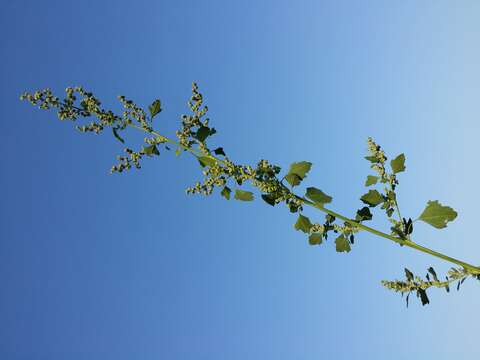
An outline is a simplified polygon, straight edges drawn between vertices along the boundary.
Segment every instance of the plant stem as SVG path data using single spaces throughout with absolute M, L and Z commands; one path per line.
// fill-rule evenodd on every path
M 467 270 L 472 274 L 480 274 L 480 268 L 457 259 L 448 256 L 420 245 L 410 240 L 398 238 L 365 225 L 342 215 L 319 204 L 294 194 L 295 197 L 303 203 L 351 224 L 363 230 L 371 233 L 399 244 L 402 246 L 406 246 L 416 250 L 444 260 L 462 267 Z M 152 130 L 146 129 L 140 126 L 133 124 L 129 124 L 129 126 L 156 136 L 161 138 L 167 142 L 191 153 L 196 156 L 206 156 L 222 164 L 226 164 L 226 162 L 213 155 L 203 153 L 195 149 L 183 145 Z M 395 199 L 395 204 L 400 217 L 400 212 Z
M 342 215 L 301 197 L 297 197 L 300 199 L 306 204 L 316 208 L 335 217 L 343 220 L 363 230 L 405 246 L 412 248 L 421 252 L 429 254 L 433 256 L 455 264 L 460 266 L 466 269 L 473 274 L 480 274 L 480 267 L 477 267 L 457 259 L 448 256 L 420 245 L 410 240 L 404 240 L 372 228 L 350 219 Z
M 149 130 L 137 125 L 133 124 L 129 124 L 129 126 L 161 138 L 167 142 L 171 144 L 179 147 L 189 152 L 198 157 L 199 156 L 206 156 L 218 162 L 226 165 L 226 162 L 210 154 L 206 154 L 199 151 L 190 147 L 185 146 L 173 140 L 162 135 L 157 132 L 152 130 L 150 132 Z

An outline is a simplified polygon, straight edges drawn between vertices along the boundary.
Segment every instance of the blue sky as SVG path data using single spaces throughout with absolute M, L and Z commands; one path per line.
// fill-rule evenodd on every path
M 105 105 L 120 111 L 116 96 L 122 93 L 145 106 L 159 96 L 165 109 L 157 119 L 160 130 L 171 135 L 178 128 L 180 115 L 186 112 L 191 82 L 196 81 L 205 95 L 216 134 L 213 140 L 238 162 L 255 164 L 262 157 L 287 168 L 292 161 L 308 160 L 314 164 L 305 185 L 319 187 L 334 198 L 331 208 L 351 215 L 358 208 L 369 168 L 364 158 L 368 135 L 381 144 L 390 156 L 405 152 L 407 171 L 400 176 L 399 199 L 403 214 L 416 218 L 428 200 L 438 200 L 457 209 L 459 218 L 442 232 L 421 224 L 417 225 L 414 241 L 473 263 L 480 264 L 480 248 L 477 235 L 479 106 L 480 80 L 478 39 L 480 4 L 474 1 L 400 1 L 241 1 L 95 1 L 11 1 L 1 7 L 0 149 L 2 156 L 0 219 L 0 358 L 5 359 L 345 359 L 403 359 L 412 354 L 434 359 L 471 358 L 477 353 L 479 284 L 469 280 L 459 293 L 430 292 L 431 304 L 423 308 L 415 300 L 407 310 L 401 297 L 380 287 L 380 280 L 402 277 L 404 266 L 422 275 L 430 265 L 443 273 L 450 265 L 366 234 L 359 235 L 351 253 L 336 254 L 332 240 L 320 247 L 310 247 L 303 235 L 293 230 L 294 217 L 285 208 L 271 208 L 260 201 L 252 203 L 228 202 L 216 194 L 209 198 L 187 196 L 183 190 L 200 178 L 200 170 L 194 159 L 166 154 L 145 163 L 142 170 L 116 176 L 107 174 L 122 146 L 110 136 L 79 135 L 70 124 L 57 121 L 56 114 L 37 110 L 17 98 L 22 91 L 48 87 L 58 92 L 71 85 L 81 85 L 95 92 Z M 322 220 L 323 214 L 306 211 L 312 219 Z M 376 220 L 377 227 L 388 230 L 387 222 Z

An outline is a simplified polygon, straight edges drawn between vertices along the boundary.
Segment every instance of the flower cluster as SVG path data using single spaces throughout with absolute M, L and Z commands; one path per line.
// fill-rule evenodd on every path
M 448 272 L 445 281 L 440 281 L 434 269 L 430 267 L 425 277 L 425 280 L 418 276 L 413 274 L 411 271 L 405 268 L 405 273 L 406 279 L 404 280 L 387 281 L 383 280 L 382 285 L 389 289 L 402 294 L 402 296 L 407 293 L 406 300 L 407 306 L 408 308 L 409 295 L 413 292 L 415 292 L 417 297 L 420 298 L 423 306 L 429 303 L 429 299 L 427 295 L 427 289 L 432 287 L 443 288 L 448 292 L 450 291 L 450 284 L 457 281 L 457 290 L 459 290 L 464 281 L 470 276 L 480 280 L 479 275 L 473 275 L 467 270 L 463 268 L 451 268 Z
M 60 120 L 78 121 L 81 117 L 89 120 L 75 127 L 82 132 L 101 133 L 109 127 L 115 139 L 124 144 L 123 134 L 129 129 L 139 130 L 147 134 L 138 150 L 125 146 L 123 155 L 117 156 L 118 163 L 111 168 L 112 173 L 120 173 L 133 168 L 140 169 L 143 158 L 159 156 L 161 144 L 168 150 L 174 145 L 177 154 L 183 151 L 195 156 L 202 168 L 203 179 L 185 190 L 190 194 L 211 195 L 216 188 L 225 199 L 233 198 L 240 201 L 252 201 L 255 193 L 242 189 L 245 185 L 258 189 L 263 200 L 272 207 L 283 202 L 291 213 L 297 213 L 298 218 L 294 225 L 295 229 L 306 234 L 311 245 L 319 245 L 333 233 L 335 237 L 335 248 L 337 252 L 350 252 L 357 232 L 365 231 L 451 262 L 464 267 L 459 269 L 451 268 L 445 281 L 439 280 L 433 268 L 429 268 L 425 280 L 415 275 L 405 268 L 406 280 L 382 281 L 386 288 L 407 295 L 407 305 L 410 293 L 415 292 L 425 306 L 428 302 L 427 289 L 434 287 L 449 289 L 449 284 L 458 280 L 458 289 L 465 279 L 471 276 L 480 280 L 480 268 L 451 258 L 420 246 L 413 242 L 410 237 L 413 231 L 413 221 L 402 217 L 397 201 L 396 189 L 398 184 L 397 174 L 405 170 L 405 157 L 403 153 L 390 161 L 391 171 L 387 169 L 387 157 L 379 145 L 369 138 L 367 159 L 376 175 L 368 175 L 364 186 L 373 186 L 379 183 L 385 185 L 382 190 L 371 189 L 359 199 L 365 204 L 351 219 L 326 208 L 333 198 L 315 187 L 308 187 L 302 197 L 292 191 L 304 181 L 313 164 L 307 161 L 293 162 L 284 177 L 280 176 L 281 168 L 264 159 L 260 160 L 255 166 L 236 164 L 226 155 L 222 146 L 211 150 L 206 143 L 217 131 L 209 125 L 209 120 L 206 116 L 208 109 L 197 85 L 193 83 L 191 96 L 188 104 L 191 114 L 181 116 L 181 127 L 176 133 L 177 140 L 170 139 L 156 131 L 153 124 L 154 117 L 162 111 L 159 98 L 152 102 L 147 111 L 123 95 L 118 97 L 123 109 L 121 116 L 102 108 L 99 99 L 81 87 L 68 87 L 62 100 L 54 95 L 50 89 L 21 94 L 21 98 L 42 109 L 56 109 Z M 436 201 L 428 201 L 426 209 L 417 219 L 441 230 L 458 215 L 453 209 Z M 370 210 L 380 205 L 392 225 L 390 235 L 364 225 L 365 221 L 371 220 L 373 216 Z M 304 213 L 304 206 L 310 206 L 327 214 L 323 223 L 312 223 Z M 391 217 L 397 211 L 398 218 Z M 342 226 L 336 221 L 343 221 Z

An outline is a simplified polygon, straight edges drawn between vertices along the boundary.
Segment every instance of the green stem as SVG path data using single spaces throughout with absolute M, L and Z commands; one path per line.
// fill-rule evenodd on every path
M 131 123 L 129 126 L 153 135 L 154 135 L 171 144 L 181 148 L 189 152 L 198 157 L 199 156 L 206 156 L 218 162 L 226 165 L 227 163 L 224 161 L 210 154 L 206 154 L 199 151 L 190 147 L 185 146 L 173 140 L 162 135 L 155 131 L 146 129 L 140 126 Z
M 297 197 L 303 202 L 308 205 L 316 208 L 335 217 L 347 222 L 363 230 L 405 246 L 412 248 L 421 252 L 429 254 L 433 256 L 455 264 L 460 266 L 466 269 L 473 274 L 480 274 L 480 267 L 477 267 L 457 259 L 448 256 L 420 245 L 410 240 L 404 240 L 372 228 L 355 221 L 315 203 L 301 197 Z
M 321 205 L 299 196 L 295 195 L 297 199 L 301 200 L 305 204 L 315 208 L 351 224 L 361 229 L 404 246 L 406 246 L 416 250 L 455 264 L 464 268 L 473 274 L 480 274 L 480 268 L 462 261 L 443 254 L 420 245 L 410 240 L 401 239 L 367 226 L 361 223 L 348 218 L 336 212 L 326 208 Z M 195 149 L 183 145 L 160 134 L 154 131 L 138 126 L 134 124 L 130 124 L 130 126 L 161 138 L 171 144 L 179 147 L 191 153 L 196 156 L 207 156 L 222 164 L 226 164 L 226 162 L 210 154 L 205 154 Z M 399 213 L 398 204 L 397 206 L 397 210 Z
M 396 193 L 395 196 L 394 202 L 397 212 L 397 213 L 399 217 L 399 221 L 402 222 L 403 220 L 396 198 Z

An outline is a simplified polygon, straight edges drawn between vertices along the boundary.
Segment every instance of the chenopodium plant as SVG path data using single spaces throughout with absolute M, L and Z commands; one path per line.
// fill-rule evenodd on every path
M 425 277 L 418 276 L 405 268 L 405 280 L 381 281 L 386 288 L 405 295 L 407 307 L 410 294 L 414 292 L 423 305 L 430 303 L 426 291 L 433 287 L 444 288 L 448 292 L 452 283 L 457 282 L 457 290 L 469 276 L 480 281 L 480 268 L 422 246 L 412 240 L 414 226 L 419 220 L 441 230 L 457 217 L 456 211 L 438 201 L 429 201 L 421 214 L 414 220 L 402 216 L 397 200 L 396 190 L 399 183 L 397 175 L 405 170 L 405 154 L 400 154 L 388 163 L 384 151 L 372 138 L 368 139 L 368 156 L 365 157 L 374 173 L 366 177 L 365 186 L 371 189 L 359 198 L 364 205 L 350 218 L 325 207 L 332 202 L 332 197 L 315 187 L 308 187 L 302 196 L 294 192 L 295 187 L 303 183 L 313 164 L 306 161 L 292 163 L 287 171 L 281 175 L 281 168 L 263 159 L 254 166 L 234 163 L 226 154 L 222 147 L 210 148 L 206 141 L 217 132 L 206 116 L 209 108 L 203 104 L 203 96 L 194 82 L 192 89 L 192 95 L 188 103 L 190 114 L 181 116 L 181 127 L 176 133 L 175 140 L 156 131 L 153 122 L 162 109 L 160 100 L 153 101 L 146 111 L 124 96 L 117 97 L 123 106 L 123 113 L 118 115 L 101 107 L 101 102 L 91 93 L 80 87 L 68 87 L 62 100 L 48 89 L 20 95 L 22 100 L 26 100 L 42 109 L 55 109 L 60 120 L 76 121 L 82 117 L 91 121 L 75 127 L 82 132 L 103 133 L 107 128 L 120 143 L 125 144 L 124 136 L 128 129 L 145 132 L 144 144 L 136 149 L 125 147 L 123 155 L 117 156 L 118 163 L 111 168 L 111 173 L 120 173 L 135 168 L 140 169 L 142 161 L 147 157 L 157 157 L 161 149 L 170 150 L 174 147 L 176 156 L 185 151 L 196 157 L 203 173 L 203 180 L 186 189 L 186 193 L 209 195 L 217 188 L 221 196 L 228 200 L 254 201 L 254 193 L 241 186 L 249 183 L 258 190 L 263 200 L 270 206 L 285 204 L 291 213 L 297 213 L 297 219 L 293 228 L 306 234 L 309 244 L 316 246 L 323 244 L 330 236 L 334 237 L 336 252 L 350 252 L 357 233 L 363 231 L 455 264 L 442 281 L 433 268 L 429 267 Z M 364 225 L 373 218 L 372 211 L 375 207 L 382 209 L 391 225 L 389 233 Z M 302 213 L 305 206 L 312 207 L 325 213 L 325 221 L 313 222 Z

